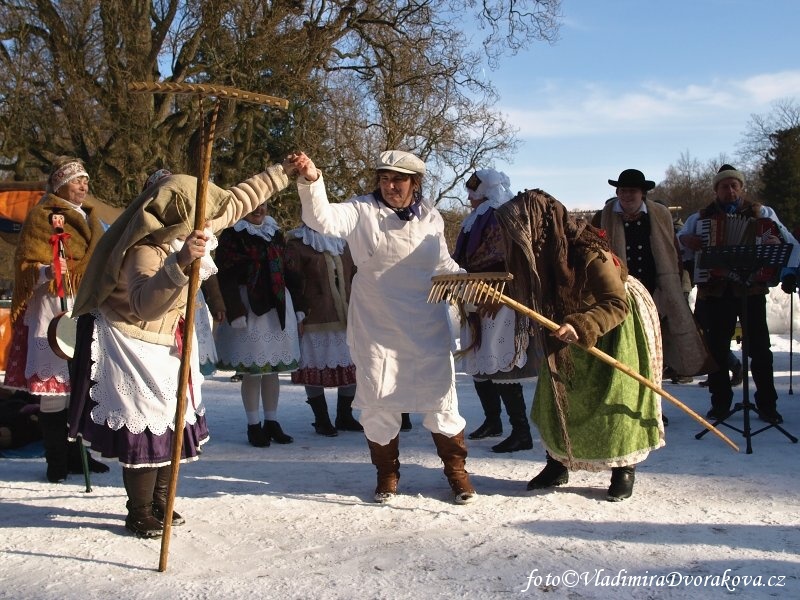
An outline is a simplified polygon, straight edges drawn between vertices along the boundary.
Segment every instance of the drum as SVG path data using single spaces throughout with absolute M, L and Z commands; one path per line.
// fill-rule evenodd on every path
M 51 348 L 58 357 L 69 361 L 73 358 L 76 341 L 77 320 L 72 317 L 71 311 L 63 311 L 54 317 L 51 321 L 48 327 L 48 341 Z

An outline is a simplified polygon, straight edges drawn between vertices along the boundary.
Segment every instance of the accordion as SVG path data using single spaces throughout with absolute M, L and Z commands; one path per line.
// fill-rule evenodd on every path
M 741 215 L 722 214 L 703 219 L 699 219 L 696 225 L 695 234 L 703 239 L 703 248 L 721 246 L 747 246 L 764 244 L 769 238 L 776 237 L 783 241 L 778 226 L 771 218 L 752 218 Z M 700 268 L 702 254 L 698 254 L 695 259 L 694 283 L 705 283 L 717 280 L 730 278 L 730 273 L 735 268 L 714 268 L 710 269 Z M 779 282 L 781 267 L 760 267 L 749 279 L 750 282 L 762 283 L 771 286 L 775 285 Z

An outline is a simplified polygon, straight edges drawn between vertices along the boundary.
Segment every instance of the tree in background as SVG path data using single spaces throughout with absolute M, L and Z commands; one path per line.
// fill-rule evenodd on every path
M 682 207 L 674 213 L 682 219 L 708 204 L 713 198 L 711 183 L 720 166 L 726 163 L 732 164 L 745 174 L 746 179 L 745 196 L 755 200 L 763 200 L 769 205 L 775 207 L 779 214 L 795 214 L 794 205 L 782 208 L 780 184 L 786 190 L 791 184 L 788 178 L 782 183 L 775 178 L 789 176 L 789 170 L 778 169 L 769 175 L 772 179 L 769 193 L 762 184 L 763 169 L 770 162 L 778 160 L 775 153 L 791 155 L 790 140 L 783 138 L 781 149 L 777 149 L 778 140 L 775 136 L 778 132 L 797 130 L 800 126 L 800 104 L 793 97 L 774 102 L 770 112 L 763 115 L 752 115 L 738 148 L 736 160 L 731 160 L 724 154 L 705 162 L 690 156 L 688 151 L 682 155 L 677 162 L 667 168 L 664 180 L 648 195 L 652 199 L 657 200 L 670 207 Z M 779 161 L 791 165 L 791 159 L 787 155 Z M 793 222 L 796 226 L 800 221 L 795 217 Z M 783 195 L 788 198 L 796 197 Z
M 773 147 L 772 135 L 776 132 L 782 130 L 788 130 L 800 126 L 800 103 L 794 98 L 784 98 L 773 103 L 769 112 L 765 114 L 755 114 L 751 116 L 739 145 L 738 157 L 752 170 L 759 170 L 761 166 L 768 157 Z
M 704 162 L 691 156 L 688 151 L 683 153 L 677 162 L 667 168 L 664 180 L 659 183 L 653 191 L 648 193 L 648 198 L 662 203 L 669 207 L 680 207 L 673 212 L 673 216 L 684 220 L 691 214 L 708 205 L 714 198 L 712 186 L 712 181 L 720 166 L 731 161 L 724 153 L 715 158 Z M 748 190 L 750 186 L 751 173 L 746 169 L 742 169 L 748 181 Z
M 437 201 L 460 193 L 459 179 L 475 168 L 509 156 L 517 146 L 516 132 L 495 109 L 496 94 L 482 67 L 537 40 L 553 42 L 558 34 L 560 0 L 435 1 L 413 0 L 399 3 L 382 0 L 150 0 L 0 0 L 0 174 L 12 179 L 42 179 L 54 157 L 65 153 L 85 159 L 96 194 L 110 202 L 122 206 L 136 196 L 147 174 L 162 166 L 189 173 L 198 124 L 211 106 L 190 96 L 128 93 L 130 81 L 214 83 L 290 99 L 288 113 L 251 104 L 222 102 L 218 119 L 212 174 L 219 185 L 233 183 L 296 149 L 306 151 L 325 172 L 329 190 L 341 198 L 371 187 L 374 156 L 387 147 L 400 147 L 420 155 L 431 169 L 427 192 Z M 297 213 L 291 193 L 275 206 L 276 218 Z M 474 46 L 463 29 L 472 25 L 483 31 L 482 46 Z
M 800 224 L 800 125 L 794 127 L 777 131 L 770 135 L 770 146 L 761 169 L 762 199 L 764 203 L 776 210 L 783 224 L 791 230 L 795 230 Z

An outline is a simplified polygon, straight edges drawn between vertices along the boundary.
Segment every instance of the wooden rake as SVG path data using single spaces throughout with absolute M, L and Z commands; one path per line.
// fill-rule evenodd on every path
M 197 181 L 194 230 L 204 229 L 206 199 L 216 121 L 221 99 L 244 101 L 284 109 L 288 109 L 288 100 L 218 85 L 160 82 L 130 82 L 127 87 L 130 92 L 188 94 L 197 95 L 200 106 L 200 129 L 203 135 L 203 154 Z M 189 278 L 186 311 L 184 322 L 183 342 L 177 394 L 175 425 L 173 433 L 171 463 L 172 471 L 168 489 L 164 518 L 162 541 L 158 568 L 160 572 L 166 571 L 169 546 L 182 447 L 185 418 L 185 407 L 191 363 L 192 340 L 194 330 L 195 300 L 199 286 L 200 260 L 195 260 L 192 264 Z M 216 98 L 212 111 L 210 123 L 206 131 L 202 107 L 202 98 L 211 96 Z
M 486 303 L 501 303 L 530 318 L 552 331 L 558 330 L 560 326 L 537 312 L 503 294 L 507 282 L 513 279 L 513 275 L 509 273 L 486 272 L 482 273 L 439 275 L 432 277 L 432 287 L 427 300 L 430 303 L 437 303 L 442 301 L 471 303 L 475 304 Z M 636 371 L 595 347 L 584 349 L 585 351 L 626 374 L 657 393 L 671 402 L 716 435 L 737 452 L 739 448 L 736 444 L 701 416 L 676 398 Z

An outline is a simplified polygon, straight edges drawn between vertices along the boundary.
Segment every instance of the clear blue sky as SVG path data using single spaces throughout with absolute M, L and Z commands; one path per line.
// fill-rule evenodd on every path
M 639 168 L 648 178 L 660 183 L 668 166 L 686 152 L 705 163 L 723 153 L 734 161 L 751 114 L 769 114 L 776 100 L 800 97 L 800 0 L 563 0 L 560 40 L 553 45 L 538 43 L 522 54 L 504 59 L 498 71 L 486 72 L 501 92 L 500 110 L 518 130 L 522 145 L 512 162 L 494 165 L 509 175 L 514 190 L 539 187 L 555 196 L 571 209 L 598 207 L 615 192 L 606 182 L 627 168 Z

